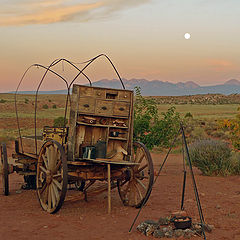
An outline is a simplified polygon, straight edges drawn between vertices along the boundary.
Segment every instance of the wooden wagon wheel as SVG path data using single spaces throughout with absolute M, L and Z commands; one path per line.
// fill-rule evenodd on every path
M 0 153 L 1 151 L 0 157 L 1 155 L 0 163 L 0 167 L 2 176 L 3 192 L 5 196 L 8 196 L 9 194 L 9 177 L 8 179 L 9 172 L 8 168 L 7 151 L 6 144 L 4 143 L 2 143 L 0 147 Z
M 57 142 L 53 140 L 50 140 L 43 145 L 40 151 L 38 160 L 37 169 L 36 181 L 37 185 L 37 193 L 40 204 L 42 208 L 46 211 L 50 213 L 56 213 L 61 207 L 64 201 L 67 189 L 68 179 L 67 161 L 65 153 L 62 145 Z
M 145 199 L 145 203 L 150 195 L 151 189 L 153 183 L 154 177 L 154 173 L 152 159 L 150 154 L 148 150 L 145 145 L 139 142 L 134 142 L 133 145 L 132 158 L 132 162 L 140 163 L 139 165 L 129 168 L 126 172 L 126 178 L 117 182 L 119 195 L 124 205 L 128 206 L 132 206 L 138 208 L 140 207 Z

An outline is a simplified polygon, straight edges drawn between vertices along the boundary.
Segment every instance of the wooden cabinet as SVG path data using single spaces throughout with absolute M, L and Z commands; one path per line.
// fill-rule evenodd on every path
M 106 144 L 106 155 L 110 155 L 119 148 L 124 149 L 124 151 L 131 155 L 132 138 L 133 127 L 132 129 L 133 109 L 133 91 L 127 90 L 120 90 L 105 88 L 83 86 L 77 85 L 73 85 L 73 98 L 78 100 L 78 104 L 71 106 L 71 110 L 70 125 L 68 141 L 68 159 L 74 160 L 82 158 L 82 149 L 87 146 L 96 146 L 99 141 Z

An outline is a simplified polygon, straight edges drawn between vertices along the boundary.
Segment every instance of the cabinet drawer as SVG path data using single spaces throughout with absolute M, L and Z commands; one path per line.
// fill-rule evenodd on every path
M 97 98 L 105 99 L 105 90 L 101 89 L 94 89 L 94 96 Z
M 94 98 L 86 97 L 80 97 L 79 99 L 79 103 L 78 110 L 79 112 L 88 113 L 94 113 L 95 109 L 95 100 Z
M 113 109 L 113 115 L 120 116 L 128 116 L 129 112 L 130 105 L 129 103 L 121 102 L 115 102 Z
M 119 100 L 122 100 L 130 102 L 131 100 L 131 92 L 123 91 L 119 91 Z
M 80 89 L 80 97 L 89 96 L 93 96 L 93 88 L 81 86 Z
M 113 103 L 112 101 L 100 100 L 96 100 L 96 109 L 95 113 L 98 114 L 106 115 L 107 116 L 111 116 L 113 111 Z

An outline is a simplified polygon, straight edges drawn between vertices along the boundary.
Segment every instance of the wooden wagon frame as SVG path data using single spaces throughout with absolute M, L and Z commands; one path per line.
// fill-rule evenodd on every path
M 5 196 L 9 194 L 8 174 L 15 172 L 23 175 L 28 184 L 36 186 L 37 195 L 41 206 L 44 210 L 50 213 L 55 213 L 60 209 L 64 201 L 69 183 L 74 183 L 81 192 L 86 197 L 91 185 L 98 180 L 108 182 L 108 212 L 111 212 L 111 189 L 117 185 L 120 197 L 124 205 L 138 207 L 145 203 L 150 194 L 154 176 L 153 165 L 150 153 L 142 143 L 137 142 L 133 142 L 133 101 L 134 96 L 133 91 L 126 90 L 118 72 L 109 58 L 106 55 L 102 54 L 84 63 L 86 65 L 81 69 L 71 62 L 65 59 L 54 60 L 51 65 L 47 67 L 37 64 L 31 65 L 46 69 L 44 74 L 36 91 L 35 104 L 35 136 L 31 137 L 27 136 L 22 136 L 19 124 L 16 101 L 16 117 L 19 129 L 19 136 L 15 142 L 15 153 L 13 154 L 14 164 L 8 164 L 6 144 L 1 143 L 1 165 L 0 169 L 2 174 L 3 190 Z M 68 92 L 66 100 L 65 114 L 64 118 L 67 119 L 67 114 L 69 114 L 69 120 L 67 124 L 61 127 L 44 127 L 42 136 L 37 136 L 36 125 L 37 98 L 41 84 L 49 72 L 53 73 L 66 83 Z M 84 72 L 87 67 L 99 57 L 105 57 L 110 62 L 119 78 L 122 85 L 123 89 L 116 89 L 93 87 L 90 80 Z M 51 69 L 52 67 L 63 61 L 78 69 L 78 73 L 70 84 L 59 74 Z M 78 85 L 73 82 L 82 74 L 89 80 L 90 86 Z M 15 99 L 22 81 L 28 70 L 24 74 L 16 90 Z M 70 94 L 71 87 L 73 92 Z M 70 111 L 67 110 L 70 105 Z

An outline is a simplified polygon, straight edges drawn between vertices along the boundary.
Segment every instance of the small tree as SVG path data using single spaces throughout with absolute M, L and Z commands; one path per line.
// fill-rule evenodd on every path
M 52 126 L 57 127 L 65 127 L 66 123 L 67 125 L 68 120 L 66 118 L 64 122 L 64 117 L 59 117 L 55 119 L 54 120 L 54 125 Z
M 150 150 L 155 146 L 165 147 L 169 147 L 170 142 L 171 140 L 177 132 L 180 126 L 180 118 L 179 113 L 175 112 L 175 107 L 171 107 L 164 113 L 159 114 L 158 110 L 157 105 L 154 99 L 142 97 L 141 92 L 139 87 L 135 87 L 136 97 L 134 107 L 134 132 L 133 136 L 135 141 L 139 141 L 144 143 Z

